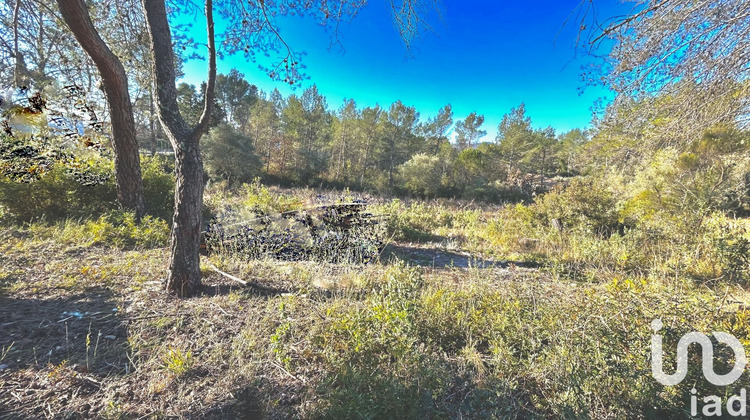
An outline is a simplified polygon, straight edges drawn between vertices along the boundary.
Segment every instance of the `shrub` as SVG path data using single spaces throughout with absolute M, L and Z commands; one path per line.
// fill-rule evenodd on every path
M 212 180 L 224 179 L 231 185 L 249 182 L 259 173 L 262 163 L 255 153 L 252 139 L 238 132 L 228 124 L 222 124 L 211 129 L 203 143 L 202 149 L 206 171 Z
M 0 205 L 3 209 L 3 219 L 14 222 L 20 222 L 44 219 L 52 221 L 68 218 L 80 218 L 100 214 L 117 208 L 115 187 L 112 177 L 108 177 L 112 170 L 111 162 L 103 161 L 95 161 L 82 164 L 79 170 L 86 174 L 104 174 L 104 182 L 82 183 L 77 172 L 73 172 L 69 167 L 58 164 L 35 180 L 23 181 L 14 180 L 6 177 L 0 177 Z
M 68 219 L 96 217 L 110 211 L 118 209 L 113 160 L 92 149 L 64 149 L 56 143 L 57 139 L 39 139 L 34 137 L 19 139 L 3 137 L 0 143 L 0 215 L 4 220 L 12 222 L 26 222 L 43 219 L 53 221 Z M 166 220 L 171 218 L 173 202 L 174 181 L 169 161 L 163 157 L 143 157 L 141 166 L 144 186 L 144 197 L 149 214 Z
M 242 204 L 256 213 L 265 214 L 283 212 L 301 209 L 302 203 L 299 198 L 273 192 L 266 186 L 262 184 L 257 177 L 253 182 L 244 186 L 243 191 L 246 197 Z
M 441 183 L 443 175 L 442 164 L 439 157 L 422 154 L 417 154 L 398 168 L 399 175 L 404 189 L 410 194 L 420 197 L 433 197 L 438 195 L 441 191 Z
M 395 199 L 390 202 L 381 206 L 376 206 L 372 211 L 376 214 L 383 214 L 388 216 L 387 223 L 388 232 L 394 239 L 399 240 L 427 241 L 437 239 L 435 231 L 442 227 L 450 227 L 455 214 L 445 207 L 427 205 L 423 203 L 414 203 L 407 207 L 401 200 Z
M 574 178 L 567 188 L 559 188 L 536 199 L 533 208 L 540 219 L 549 224 L 560 224 L 559 228 L 574 229 L 605 236 L 612 234 L 619 228 L 618 214 L 616 210 L 617 201 L 614 195 L 606 186 L 604 180 L 591 178 Z
M 729 281 L 741 284 L 747 286 L 750 282 L 750 229 L 746 226 L 740 226 L 726 222 L 720 223 L 715 232 L 711 238 L 712 249 L 716 255 L 715 259 L 720 265 L 720 269 L 723 276 Z
M 141 163 L 144 193 L 144 197 L 148 214 L 169 221 L 172 219 L 174 208 L 174 196 L 175 180 L 173 172 L 173 161 L 169 158 L 161 156 L 142 156 Z

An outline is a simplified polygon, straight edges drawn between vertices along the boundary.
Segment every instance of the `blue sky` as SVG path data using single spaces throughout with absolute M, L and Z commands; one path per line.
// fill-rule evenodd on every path
M 329 48 L 330 36 L 312 19 L 290 18 L 279 21 L 282 34 L 295 50 L 305 52 L 303 59 L 309 78 L 295 92 L 281 82 L 273 81 L 253 63 L 238 54 L 219 61 L 219 73 L 228 73 L 231 68 L 237 68 L 249 81 L 266 92 L 278 88 L 283 94 L 298 93 L 314 83 L 327 99 L 330 109 L 337 109 L 346 97 L 355 99 L 359 107 L 379 105 L 386 107 L 397 100 L 416 107 L 423 122 L 446 104 L 452 103 L 455 121 L 461 119 L 473 111 L 485 115 L 486 140 L 494 139 L 498 125 L 504 115 L 523 102 L 534 126 L 540 128 L 551 126 L 559 132 L 588 126 L 591 119 L 591 109 L 597 98 L 610 97 L 610 92 L 600 87 L 586 87 L 582 95 L 578 92 L 583 86 L 581 69 L 590 59 L 579 53 L 577 57 L 574 47 L 578 29 L 574 23 L 563 24 L 581 0 L 521 2 L 512 1 L 444 0 L 443 21 L 431 20 L 434 30 L 413 43 L 411 55 L 407 51 L 394 26 L 386 0 L 376 0 L 369 3 L 351 23 L 340 26 L 340 37 L 344 51 Z M 205 61 L 192 61 L 185 65 L 185 81 L 198 85 L 206 76 Z M 626 7 L 613 0 L 596 1 L 600 19 Z M 202 28 L 198 22 L 195 29 L 197 39 Z

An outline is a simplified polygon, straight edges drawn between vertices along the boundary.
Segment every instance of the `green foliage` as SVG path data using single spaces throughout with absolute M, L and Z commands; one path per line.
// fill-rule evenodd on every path
M 498 255 L 514 258 L 520 253 L 527 259 L 536 259 L 540 241 L 539 237 L 543 235 L 543 229 L 539 227 L 537 214 L 530 207 L 520 204 L 504 207 L 488 223 L 481 233 L 485 240 Z
M 722 273 L 726 276 L 729 281 L 742 284 L 746 286 L 750 284 L 750 228 L 734 226 L 726 223 L 719 227 L 720 230 L 714 239 L 716 253 L 721 264 Z
M 492 182 L 504 180 L 506 175 L 501 164 L 499 149 L 496 145 L 483 144 L 476 148 L 462 150 L 455 159 L 454 166 L 454 184 L 458 191 L 464 191 L 464 193 L 474 188 L 480 188 L 487 185 Z
M 85 218 L 94 217 L 118 209 L 114 176 L 114 164 L 111 159 L 89 149 L 64 149 L 56 144 L 57 139 L 37 139 L 33 138 L 15 139 L 3 137 L 2 141 L 5 148 L 0 158 L 0 165 L 5 168 L 0 178 L 0 217 L 14 223 L 38 220 L 56 221 L 71 218 Z M 173 204 L 174 179 L 170 168 L 171 164 L 164 157 L 143 157 L 141 167 L 144 186 L 144 198 L 150 214 L 165 219 L 171 219 Z
M 211 178 L 215 180 L 222 179 L 227 181 L 230 185 L 251 182 L 260 171 L 261 162 L 255 154 L 252 139 L 238 132 L 228 124 L 221 124 L 211 129 L 203 141 L 201 150 L 204 156 L 204 162 L 205 168 Z
M 400 176 L 400 181 L 401 187 L 411 195 L 419 197 L 432 197 L 436 196 L 441 192 L 443 176 L 443 165 L 439 158 L 435 156 L 429 156 L 425 154 L 416 154 L 408 161 L 399 167 L 398 171 Z
M 163 365 L 166 370 L 176 376 L 182 376 L 190 370 L 194 362 L 192 351 L 184 351 L 177 348 L 172 348 L 170 347 L 164 357 Z
M 452 418 L 458 413 L 474 418 L 632 418 L 642 416 L 679 417 L 689 405 L 690 388 L 696 387 L 701 394 L 731 394 L 748 385 L 746 376 L 728 389 L 713 386 L 702 377 L 700 355 L 692 353 L 688 378 L 675 388 L 664 388 L 650 377 L 651 319 L 669 320 L 669 328 L 663 333 L 665 348 L 673 348 L 682 335 L 691 331 L 729 331 L 743 341 L 749 340 L 746 312 L 714 312 L 720 297 L 685 285 L 667 286 L 631 278 L 615 278 L 600 286 L 582 286 L 572 293 L 561 283 L 508 282 L 498 287 L 496 280 L 482 274 L 470 284 L 457 285 L 426 281 L 420 272 L 404 267 L 393 267 L 371 284 L 372 290 L 361 303 L 337 302 L 328 307 L 326 319 L 312 327 L 308 334 L 310 356 L 322 360 L 326 374 L 315 391 L 314 417 L 345 418 L 364 414 L 374 418 Z M 716 353 L 716 369 L 725 369 L 734 363 L 730 354 Z M 286 356 L 293 360 L 302 353 L 294 351 L 305 334 L 298 330 L 296 343 L 285 346 Z M 679 291 L 681 299 L 672 298 Z
M 291 179 L 299 182 L 306 183 L 317 178 L 327 166 L 325 152 L 326 146 L 330 140 L 332 118 L 328 111 L 325 98 L 318 92 L 317 87 L 313 85 L 302 93 L 301 98 L 293 94 L 288 98 L 281 114 L 281 120 L 285 134 L 289 141 L 290 148 L 285 151 L 290 157 Z
M 154 217 L 160 218 L 167 221 L 171 221 L 174 209 L 174 196 L 175 180 L 173 172 L 173 162 L 170 157 L 156 156 L 141 156 L 141 167 L 144 191 L 144 198 L 148 213 Z
M 708 134 L 706 138 L 693 144 L 691 151 L 682 152 L 672 149 L 663 149 L 644 161 L 640 170 L 626 187 L 620 208 L 620 218 L 626 224 L 668 235 L 682 242 L 689 242 L 702 234 L 704 222 L 717 212 L 743 211 L 744 203 L 749 199 L 745 177 L 750 171 L 750 155 L 744 152 L 725 155 L 719 151 L 728 147 Z
M 170 231 L 168 223 L 161 219 L 146 216 L 137 222 L 133 213 L 129 212 L 112 211 L 98 218 L 82 221 L 69 220 L 52 225 L 40 224 L 31 224 L 28 228 L 33 234 L 41 238 L 53 238 L 59 242 L 72 246 L 84 247 L 99 246 L 106 246 L 123 249 L 144 249 L 164 247 L 168 242 Z
M 329 111 L 324 98 L 313 85 L 300 96 L 294 95 L 285 98 L 276 90 L 269 95 L 261 92 L 248 110 L 249 118 L 231 117 L 238 130 L 251 136 L 261 163 L 259 168 L 264 179 L 295 185 L 312 186 L 325 183 L 342 187 L 365 188 L 385 194 L 402 193 L 418 197 L 458 197 L 486 202 L 529 201 L 534 193 L 543 192 L 545 178 L 571 172 L 576 166 L 580 146 L 588 139 L 579 129 L 559 139 L 551 128 L 540 130 L 532 129 L 523 104 L 504 118 L 496 144 L 478 143 L 486 133 L 481 127 L 485 117 L 474 112 L 455 124 L 451 105 L 444 106 L 433 119 L 421 123 L 416 109 L 397 101 L 386 108 L 376 107 L 358 109 L 355 100 L 346 100 L 337 111 Z M 450 144 L 449 137 L 452 126 L 457 136 L 457 145 Z
M 249 116 L 251 107 L 258 98 L 258 90 L 256 86 L 250 84 L 245 80 L 244 75 L 235 69 L 231 69 L 228 75 L 218 74 L 216 80 L 216 85 L 215 89 L 217 101 L 225 112 L 225 117 L 228 123 L 233 123 L 239 125 L 246 122 Z
M 556 224 L 558 229 L 569 229 L 580 230 L 599 235 L 610 235 L 617 230 L 619 226 L 616 205 L 617 201 L 614 195 L 606 186 L 604 180 L 591 178 L 587 179 L 576 178 L 571 181 L 569 186 L 547 193 L 536 199 L 533 208 L 540 219 L 551 225 Z
M 180 83 L 177 87 L 177 100 L 180 114 L 188 124 L 195 125 L 199 121 L 204 109 L 204 98 L 206 87 L 205 82 L 196 90 L 196 86 L 185 83 Z M 226 116 L 226 112 L 219 102 L 219 98 L 215 97 L 209 124 L 212 128 L 223 122 Z
M 51 221 L 69 218 L 77 218 L 100 214 L 116 208 L 116 194 L 111 174 L 113 170 L 112 162 L 100 159 L 83 162 L 77 162 L 75 171 L 66 165 L 55 165 L 46 172 L 39 174 L 37 179 L 22 181 L 0 176 L 0 206 L 3 218 L 8 221 L 17 222 L 45 219 Z M 91 183 L 81 183 L 80 173 L 104 180 Z
M 243 200 L 243 207 L 249 208 L 256 213 L 262 214 L 279 213 L 299 209 L 303 206 L 300 198 L 272 192 L 269 188 L 261 183 L 257 177 L 253 182 L 244 186 L 243 191 L 246 198 Z
M 486 130 L 481 130 L 481 126 L 483 125 L 485 119 L 484 115 L 478 115 L 474 111 L 463 120 L 456 123 L 455 130 L 457 134 L 456 140 L 459 150 L 463 150 L 475 146 L 479 139 L 486 135 Z
M 373 211 L 377 214 L 383 214 L 388 216 L 387 222 L 388 230 L 388 234 L 396 240 L 428 241 L 436 237 L 434 232 L 439 228 L 451 226 L 454 215 L 450 210 L 439 206 L 430 206 L 423 203 L 416 202 L 407 207 L 401 200 L 395 199 L 386 204 L 375 207 Z

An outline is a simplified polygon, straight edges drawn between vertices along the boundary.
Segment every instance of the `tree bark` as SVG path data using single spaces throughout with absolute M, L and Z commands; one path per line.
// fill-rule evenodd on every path
M 109 48 L 99 35 L 91 20 L 89 12 L 84 0 L 57 0 L 60 11 L 66 23 L 70 28 L 79 43 L 96 65 L 101 77 L 108 105 L 110 109 L 114 153 L 115 173 L 118 201 L 126 209 L 134 210 L 138 219 L 145 214 L 145 205 L 139 152 L 132 106 L 129 93 L 127 76 L 120 60 Z
M 208 40 L 209 70 L 203 113 L 196 127 L 190 128 L 179 112 L 177 102 L 176 77 L 174 68 L 171 34 L 164 0 L 142 0 L 148 28 L 151 50 L 156 97 L 157 114 L 164 130 L 173 147 L 175 154 L 176 183 L 175 190 L 175 206 L 170 245 L 170 257 L 166 285 L 166 290 L 181 296 L 195 295 L 201 288 L 200 257 L 199 253 L 203 198 L 203 164 L 200 156 L 199 141 L 202 135 L 207 131 L 212 111 L 216 73 L 216 60 L 212 11 L 212 0 L 205 0 Z

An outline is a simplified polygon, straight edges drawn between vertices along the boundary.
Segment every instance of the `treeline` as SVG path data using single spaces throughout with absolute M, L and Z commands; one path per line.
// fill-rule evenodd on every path
M 546 187 L 548 178 L 580 172 L 575 154 L 587 140 L 587 134 L 581 129 L 558 135 L 552 128 L 534 129 L 523 104 L 504 116 L 493 142 L 482 141 L 487 133 L 483 128 L 484 116 L 475 112 L 460 120 L 455 119 L 451 105 L 444 106 L 433 119 L 422 120 L 416 109 L 398 101 L 388 106 L 361 107 L 350 98 L 333 111 L 315 85 L 285 98 L 278 90 L 268 93 L 259 91 L 235 69 L 227 75 L 219 75 L 216 87 L 216 103 L 211 131 L 202 144 L 207 172 L 213 181 L 224 180 L 231 184 L 248 182 L 258 175 L 271 182 L 296 185 L 324 185 L 365 189 L 427 197 L 441 196 L 501 200 L 523 199 Z M 178 87 L 180 111 L 189 120 L 196 121 L 202 111 L 201 94 L 202 90 L 186 83 Z M 157 148 L 146 136 L 141 140 L 145 148 Z

